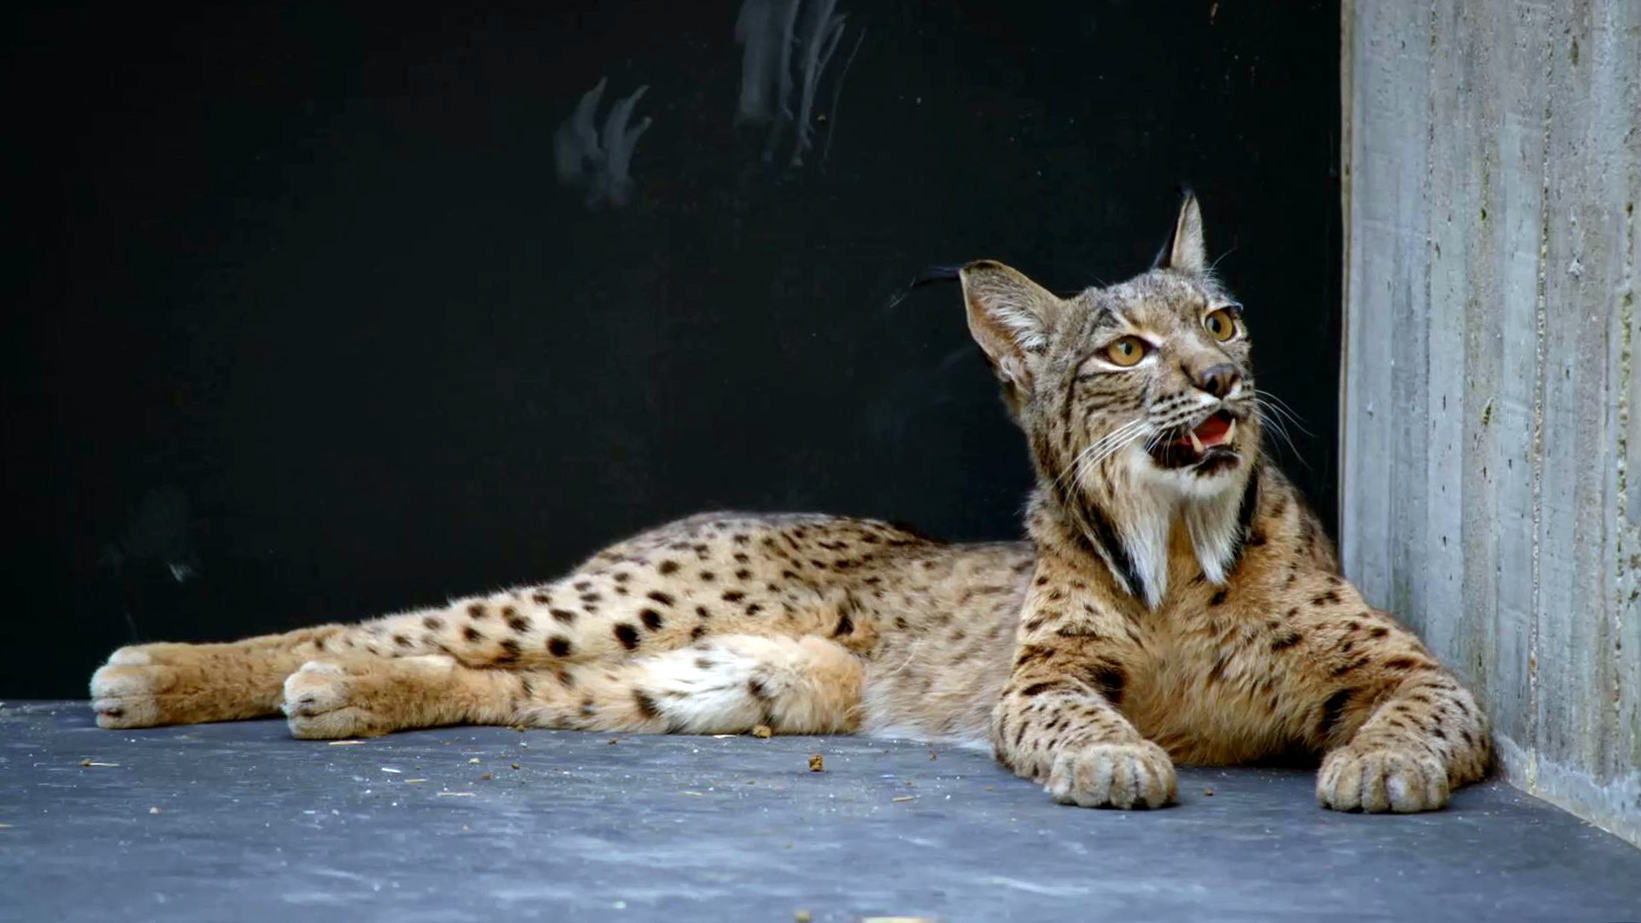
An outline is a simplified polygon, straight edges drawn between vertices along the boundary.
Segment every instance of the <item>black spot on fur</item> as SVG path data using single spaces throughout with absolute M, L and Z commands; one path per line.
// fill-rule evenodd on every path
M 324 651 L 326 642 L 324 638 L 319 638 L 314 641 L 316 651 Z
M 1027 645 L 1022 648 L 1015 661 L 1016 668 L 1020 667 L 1037 660 L 1045 660 L 1051 658 L 1054 651 L 1048 647 L 1036 645 Z
M 400 634 L 395 634 L 393 637 L 395 644 L 403 648 L 408 648 L 412 646 L 412 643 L 410 639 L 404 635 Z
M 669 560 L 662 560 L 657 568 L 658 572 L 663 575 L 669 575 L 675 572 L 679 569 L 679 565 L 675 561 Z
M 1344 688 L 1334 693 L 1323 702 L 1317 729 L 1317 737 L 1325 742 L 1332 734 L 1350 700 L 1357 691 L 1352 688 Z
M 554 608 L 549 610 L 550 615 L 557 621 L 564 624 L 570 624 L 574 622 L 576 618 L 576 613 L 572 611 L 560 608 Z
M 1371 630 L 1370 635 L 1374 638 L 1381 638 L 1388 634 L 1388 627 L 1380 626 Z
M 1292 647 L 1300 643 L 1302 636 L 1299 632 L 1290 630 L 1289 632 L 1273 640 L 1270 645 L 1271 652 L 1278 652 Z
M 546 592 L 538 591 L 531 594 L 531 598 L 533 602 L 539 605 L 547 605 L 551 600 L 551 595 Z
M 1142 598 L 1146 596 L 1146 585 L 1143 577 L 1110 518 L 1098 504 L 1087 503 L 1079 505 L 1093 529 L 1093 541 L 1098 542 L 1098 547 L 1090 547 L 1089 551 L 1097 556 L 1101 548 L 1133 595 Z M 1088 538 L 1078 533 L 1084 544 L 1090 543 Z
M 636 628 L 628 623 L 618 623 L 613 630 L 614 635 L 627 650 L 633 650 L 639 645 L 639 638 Z
M 710 571 L 703 571 L 699 573 L 699 579 L 704 582 L 712 582 L 716 579 L 716 575 Z
M 1023 697 L 1034 697 L 1054 687 L 1058 684 L 1051 682 L 1039 682 L 1028 686 L 1022 689 L 1020 693 Z
M 652 591 L 646 594 L 646 597 L 664 606 L 671 606 L 674 602 L 674 597 L 664 592 L 658 591 Z
M 1239 562 L 1245 545 L 1252 544 L 1246 539 L 1253 530 L 1252 525 L 1259 503 L 1260 488 L 1262 477 L 1262 466 L 1256 465 L 1250 475 L 1238 508 L 1238 540 L 1233 551 L 1231 570 Z
M 745 592 L 734 590 L 725 590 L 720 598 L 727 602 L 738 602 L 745 597 Z
M 1367 663 L 1369 658 L 1365 656 L 1359 656 L 1339 666 L 1333 668 L 1330 672 L 1330 676 L 1337 677 L 1342 676 L 1359 668 Z
M 1339 595 L 1334 590 L 1329 590 L 1312 598 L 1311 602 L 1313 606 L 1318 607 L 1326 605 L 1338 604 L 1341 601 Z
M 665 622 L 663 618 L 655 609 L 645 609 L 640 613 L 640 617 L 645 627 L 652 631 L 659 630 Z
M 854 622 L 848 612 L 841 612 L 836 625 L 831 635 L 835 637 L 853 634 L 855 627 Z
M 516 661 L 519 657 L 520 647 L 519 643 L 513 639 L 505 639 L 499 643 L 503 653 L 497 658 L 497 662 L 504 663 L 508 663 Z
M 1113 664 L 1103 663 L 1094 667 L 1089 674 L 1088 679 L 1099 692 L 1114 706 L 1120 706 L 1123 698 L 1126 681 L 1126 674 L 1121 668 Z
M 697 605 L 695 609 L 696 613 L 699 618 L 706 619 L 711 618 L 712 614 L 710 610 L 703 605 Z
M 484 635 L 471 626 L 466 626 L 463 631 L 464 637 L 470 642 L 478 643 L 484 639 Z
M 548 641 L 547 646 L 549 651 L 553 656 L 562 658 L 569 656 L 572 651 L 573 647 L 569 640 L 561 636 L 554 636 Z
M 764 684 L 757 678 L 753 678 L 749 680 L 747 685 L 749 694 L 755 699 L 764 700 L 771 698 L 771 696 Z
M 692 629 L 690 636 L 691 640 L 698 640 L 707 634 L 704 626 L 697 626 Z
M 515 613 L 507 619 L 508 626 L 514 631 L 518 633 L 524 633 L 529 631 L 533 624 L 531 619 L 527 616 Z
M 754 603 L 745 607 L 745 614 L 748 616 L 753 616 L 764 610 L 760 604 Z
M 646 718 L 656 718 L 660 716 L 660 711 L 654 699 L 646 693 L 640 690 L 634 690 L 634 697 L 635 705 L 642 716 Z
M 482 604 L 474 603 L 467 606 L 467 613 L 469 617 L 476 620 L 484 618 L 488 614 Z
M 423 624 L 427 629 L 436 631 L 442 629 L 443 625 L 443 620 L 436 616 L 427 616 L 422 619 Z

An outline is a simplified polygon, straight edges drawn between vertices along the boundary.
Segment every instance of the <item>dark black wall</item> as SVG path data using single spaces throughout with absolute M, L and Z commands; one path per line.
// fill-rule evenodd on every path
M 1000 257 L 1062 291 L 1144 270 L 1170 224 L 1177 183 L 1188 179 L 1204 198 L 1212 252 L 1248 307 L 1264 387 L 1292 404 L 1313 434 L 1293 433 L 1308 467 L 1284 460 L 1330 521 L 1334 502 L 1338 318 L 1338 6 L 1332 2 L 840 2 L 847 29 L 816 97 L 816 149 L 794 168 L 789 137 L 764 161 L 768 126 L 734 125 L 743 59 L 734 39 L 737 1 L 512 4 L 228 4 L 180 14 L 134 3 L 14 14 L 5 58 L 12 210 L 3 441 L 8 670 L 0 673 L 0 696 L 77 696 L 107 650 L 135 640 L 217 639 L 367 615 L 553 574 L 623 533 L 702 508 L 823 510 L 907 520 L 954 540 L 1015 536 L 1029 468 L 949 286 L 891 298 L 921 266 Z M 601 109 L 647 84 L 633 117 L 654 119 L 632 157 L 630 202 L 594 209 L 555 176 L 554 132 L 602 75 L 610 80 Z

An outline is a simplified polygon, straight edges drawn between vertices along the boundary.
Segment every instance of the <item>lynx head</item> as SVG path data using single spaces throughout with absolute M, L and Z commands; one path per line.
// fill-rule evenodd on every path
M 1077 544 L 1090 543 L 1128 591 L 1154 607 L 1166 591 L 1170 534 L 1182 524 L 1206 577 L 1223 584 L 1242 537 L 1240 507 L 1261 447 L 1247 331 L 1241 307 L 1215 279 L 1206 261 L 1200 208 L 1194 196 L 1185 196 L 1172 237 L 1150 271 L 1121 283 L 1059 298 L 1009 267 L 987 260 L 969 264 L 960 271 L 970 328 L 1002 384 L 1007 405 L 1028 436 L 1040 483 L 1036 503 L 1071 532 Z

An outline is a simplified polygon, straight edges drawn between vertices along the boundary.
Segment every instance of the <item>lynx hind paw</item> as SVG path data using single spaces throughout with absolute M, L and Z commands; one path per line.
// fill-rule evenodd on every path
M 107 729 L 141 728 L 177 722 L 183 707 L 182 696 L 169 694 L 177 686 L 179 677 L 175 669 L 167 665 L 147 663 L 146 655 L 127 655 L 128 648 L 115 652 L 108 663 L 94 672 L 90 685 L 90 694 L 98 726 Z
M 1168 804 L 1176 795 L 1176 772 L 1166 752 L 1149 740 L 1136 743 L 1095 743 L 1066 749 L 1055 757 L 1045 790 L 1060 802 L 1087 807 L 1112 807 L 1122 809 L 1157 808 Z
M 1340 811 L 1388 812 L 1407 813 L 1435 810 L 1445 806 L 1449 792 L 1448 774 L 1441 761 L 1433 756 L 1414 749 L 1381 747 L 1365 748 L 1346 746 L 1326 755 L 1318 775 L 1317 800 L 1321 806 Z
M 338 664 L 325 661 L 308 661 L 284 680 L 282 709 L 293 737 L 304 739 L 332 739 L 359 736 L 378 736 L 391 730 L 386 721 L 357 701 L 355 677 Z

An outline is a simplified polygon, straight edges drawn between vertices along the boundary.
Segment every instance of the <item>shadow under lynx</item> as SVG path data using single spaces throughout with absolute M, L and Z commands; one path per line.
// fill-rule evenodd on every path
M 1157 265 L 1131 280 L 1060 299 L 1002 263 L 976 261 L 960 271 L 969 327 L 1001 383 L 1005 402 L 1028 438 L 1037 475 L 1022 542 L 958 545 L 938 543 L 882 522 L 815 515 L 706 514 L 660 527 L 603 550 L 565 577 L 427 609 L 222 644 L 150 644 L 118 649 L 92 679 L 93 706 L 103 727 L 132 727 L 284 714 L 295 737 L 338 738 L 458 722 L 672 733 L 866 733 L 989 747 L 1002 763 L 1067 804 L 1156 808 L 1174 798 L 1174 762 L 1229 764 L 1307 753 L 1321 759 L 1317 800 L 1336 810 L 1413 811 L 1440 808 L 1453 787 L 1481 778 L 1492 760 L 1487 722 L 1471 697 L 1410 632 L 1367 604 L 1338 573 L 1332 547 L 1296 490 L 1261 453 L 1264 402 L 1255 389 L 1244 312 L 1206 266 L 1199 204 L 1188 195 Z

